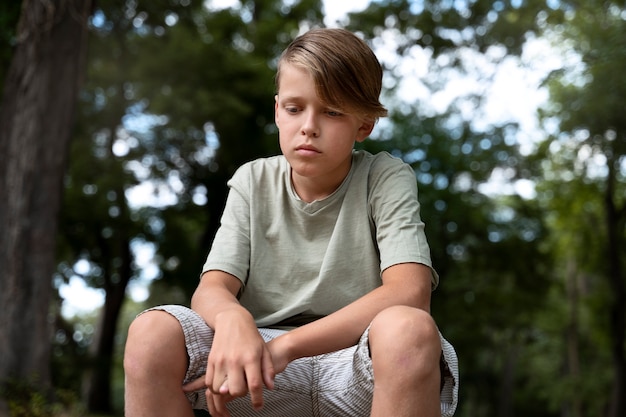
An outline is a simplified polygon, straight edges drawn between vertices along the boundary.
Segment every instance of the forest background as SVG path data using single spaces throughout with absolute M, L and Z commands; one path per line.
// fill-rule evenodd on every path
M 373 152 L 388 151 L 414 166 L 431 250 L 442 283 L 433 296 L 433 316 L 458 351 L 461 373 L 459 416 L 620 417 L 626 415 L 625 400 L 626 127 L 626 5 L 620 1 L 458 0 L 379 0 L 334 22 L 325 21 L 321 0 L 236 1 L 225 7 L 201 0 L 21 0 L 0 4 L 0 294 L 0 416 L 121 415 L 123 404 L 122 353 L 128 324 L 141 309 L 159 303 L 188 303 L 220 217 L 226 194 L 225 182 L 242 162 L 279 152 L 273 117 L 273 77 L 277 56 L 294 36 L 310 27 L 328 25 L 347 27 L 371 42 L 386 68 L 384 102 L 391 112 L 362 146 Z M 504 98 L 518 86 L 495 82 L 505 68 L 544 71 L 536 90 L 547 95 L 536 111 L 531 133 L 515 117 L 493 118 L 492 88 Z M 101 290 L 105 304 L 88 312 L 62 315 L 62 290 L 71 282 Z M 531 54 L 537 44 L 545 54 Z

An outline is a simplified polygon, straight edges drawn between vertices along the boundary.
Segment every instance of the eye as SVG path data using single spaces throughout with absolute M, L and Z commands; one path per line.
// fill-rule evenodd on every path
M 294 106 L 288 105 L 290 106 L 285 106 L 284 109 L 287 113 L 296 114 L 299 110 L 300 109 L 296 106 Z
M 329 116 L 334 117 L 338 117 L 343 115 L 343 113 L 337 111 L 331 110 L 327 110 L 326 112 Z

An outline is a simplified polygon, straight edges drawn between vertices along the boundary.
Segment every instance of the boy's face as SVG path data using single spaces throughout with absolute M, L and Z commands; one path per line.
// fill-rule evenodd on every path
M 310 184 L 312 179 L 319 188 L 330 187 L 328 195 L 341 183 L 350 170 L 352 150 L 355 142 L 362 142 L 372 131 L 375 122 L 354 115 L 344 114 L 322 103 L 317 95 L 312 77 L 305 71 L 295 66 L 283 62 L 275 105 L 275 122 L 279 129 L 279 139 L 282 152 L 292 167 L 292 180 L 297 191 L 299 185 Z

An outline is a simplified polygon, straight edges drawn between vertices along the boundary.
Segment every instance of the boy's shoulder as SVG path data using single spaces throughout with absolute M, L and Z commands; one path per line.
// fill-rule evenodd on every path
M 363 150 L 355 150 L 353 154 L 353 160 L 357 166 L 361 166 L 371 174 L 369 175 L 386 172 L 390 170 L 403 170 L 410 166 L 401 159 L 385 151 L 383 151 L 373 154 Z
M 360 159 L 366 162 L 372 164 L 405 164 L 405 162 L 400 158 L 393 155 L 386 151 L 380 151 L 376 153 L 371 153 L 365 150 L 353 150 L 353 160 Z

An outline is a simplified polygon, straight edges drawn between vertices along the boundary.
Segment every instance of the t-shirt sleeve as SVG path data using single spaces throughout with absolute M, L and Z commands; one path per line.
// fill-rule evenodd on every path
M 410 262 L 420 263 L 430 267 L 432 272 L 432 286 L 433 290 L 438 284 L 439 278 L 432 265 L 430 250 L 425 233 L 425 225 L 420 216 L 420 208 L 416 178 L 412 168 L 407 164 L 393 157 L 386 155 L 373 164 L 370 174 L 370 209 L 375 228 L 376 239 L 380 253 L 381 271 L 395 264 Z
M 220 270 L 235 276 L 245 285 L 249 270 L 250 260 L 250 206 L 251 202 L 249 166 L 243 164 L 228 182 L 229 192 L 219 227 L 203 268 L 202 273 L 212 270 Z

